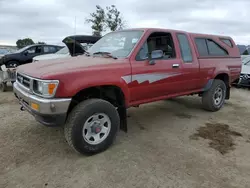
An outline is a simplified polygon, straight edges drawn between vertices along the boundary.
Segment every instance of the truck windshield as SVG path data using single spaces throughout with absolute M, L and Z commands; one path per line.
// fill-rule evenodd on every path
M 130 54 L 134 47 L 140 39 L 143 33 L 143 30 L 132 30 L 130 31 L 122 31 L 112 32 L 106 35 L 96 42 L 93 46 L 89 48 L 88 53 L 88 54 L 92 55 L 96 53 L 102 54 L 100 52 L 110 53 L 111 55 L 116 57 L 119 58 L 124 58 L 128 56 Z
M 242 60 L 242 64 L 247 65 L 249 65 L 250 60 L 250 56 L 248 56 Z

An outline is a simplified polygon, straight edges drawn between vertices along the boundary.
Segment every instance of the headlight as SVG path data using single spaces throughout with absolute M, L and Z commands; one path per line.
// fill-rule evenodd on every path
M 56 92 L 59 82 L 58 80 L 34 80 L 33 83 L 33 92 L 36 94 L 46 98 L 49 98 L 54 96 Z

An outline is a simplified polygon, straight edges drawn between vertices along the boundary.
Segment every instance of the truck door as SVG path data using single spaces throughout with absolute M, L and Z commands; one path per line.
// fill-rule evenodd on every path
M 182 66 L 182 81 L 178 83 L 180 84 L 179 87 L 182 92 L 187 92 L 200 89 L 202 88 L 202 83 L 203 83 L 200 76 L 200 68 L 198 60 L 195 54 L 195 52 L 190 43 L 190 37 L 184 33 L 177 33 L 176 35 L 178 43 L 176 50 L 180 57 Z
M 182 60 L 177 58 L 176 59 L 176 54 L 175 47 L 171 32 L 160 32 L 156 31 L 156 32 L 149 33 L 141 43 L 141 47 L 134 58 L 131 58 L 132 74 L 132 82 L 129 87 L 130 91 L 131 102 L 140 101 L 149 101 L 153 99 L 157 99 L 171 94 L 176 93 L 176 88 L 179 88 L 179 84 L 183 80 L 181 75 L 182 73 Z M 162 50 L 164 55 L 160 58 L 154 59 L 150 59 L 149 56 L 156 50 Z

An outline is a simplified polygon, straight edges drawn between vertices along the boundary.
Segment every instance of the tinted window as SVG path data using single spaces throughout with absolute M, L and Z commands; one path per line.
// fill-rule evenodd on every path
M 193 58 L 192 60 L 192 53 L 191 48 L 189 44 L 189 42 L 186 36 L 187 35 L 181 34 L 179 34 L 177 35 L 180 46 L 181 53 L 183 61 L 186 62 L 192 62 Z
M 216 43 L 215 42 L 211 40 L 207 40 L 208 50 L 209 51 L 209 55 L 210 55 L 214 56 L 212 55 L 219 56 L 223 56 L 228 54 L 226 50 L 225 50 Z
M 208 50 L 206 42 L 206 39 L 195 39 L 195 42 L 200 56 L 208 56 Z
M 44 53 L 49 53 L 49 47 L 48 46 L 44 46 Z
M 32 47 L 27 50 L 28 53 L 31 54 L 35 54 L 36 53 L 37 54 L 42 52 L 42 50 L 41 46 L 36 46 L 38 47 Z
M 226 44 L 231 47 L 233 47 L 231 40 L 227 39 L 219 39 Z
M 49 46 L 49 52 L 54 53 L 57 51 L 55 47 L 53 46 Z
M 36 47 L 32 47 L 30 48 L 26 51 L 30 54 L 31 54 L 35 53 L 36 49 Z

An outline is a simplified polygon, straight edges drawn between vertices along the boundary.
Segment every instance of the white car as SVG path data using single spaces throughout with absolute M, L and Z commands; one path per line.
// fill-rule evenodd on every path
M 250 55 L 243 55 L 245 56 L 241 56 L 242 62 L 242 67 L 240 77 L 236 82 L 235 84 L 239 86 L 250 87 Z
M 101 38 L 101 37 L 85 35 L 76 35 L 74 36 L 69 36 L 62 40 L 64 41 L 61 42 L 65 43 L 66 46 L 57 52 L 53 54 L 40 55 L 33 58 L 33 62 L 38 62 L 44 60 L 50 60 L 55 59 L 68 58 L 74 56 L 83 54 L 97 41 Z
M 35 62 L 43 60 L 58 59 L 62 58 L 66 58 L 71 57 L 70 53 L 67 47 L 66 46 L 57 52 L 53 54 L 40 55 L 33 58 L 33 62 Z

